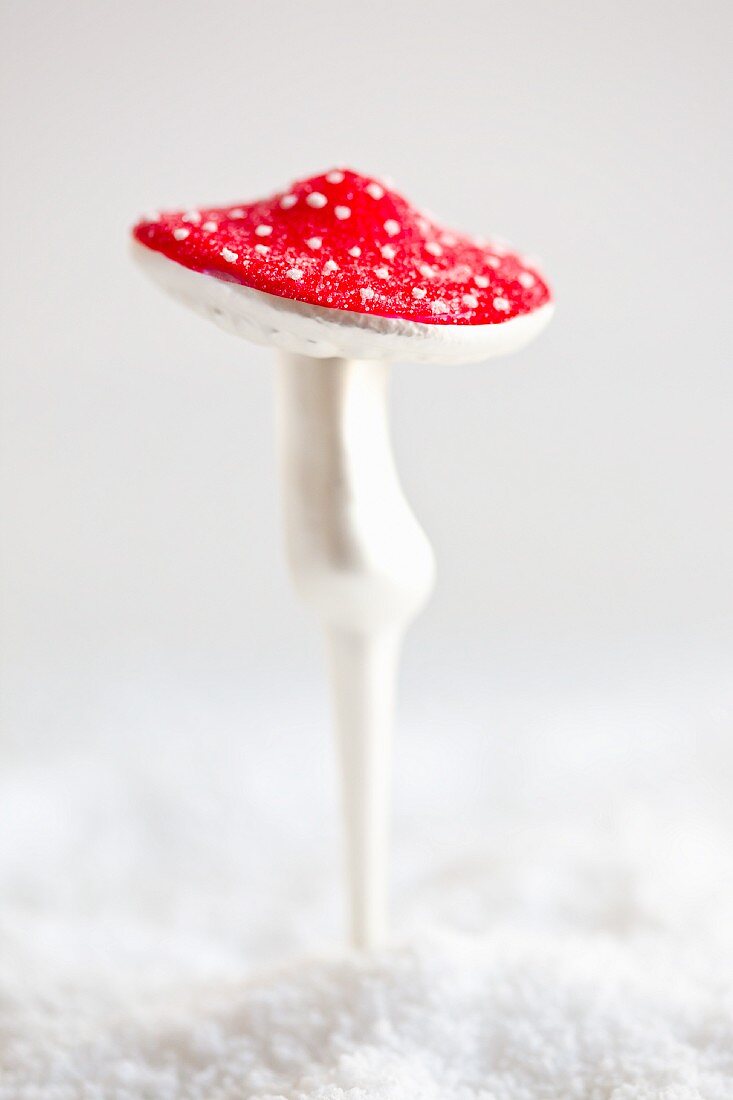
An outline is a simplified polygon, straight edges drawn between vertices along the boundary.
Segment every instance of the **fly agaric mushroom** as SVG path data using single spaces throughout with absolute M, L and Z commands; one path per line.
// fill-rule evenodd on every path
M 300 181 L 272 198 L 234 206 L 204 208 L 147 217 L 134 228 L 134 255 L 145 271 L 169 293 L 226 330 L 279 350 L 278 427 L 289 562 L 297 588 L 325 621 L 342 767 L 353 943 L 361 947 L 377 944 L 384 932 L 389 739 L 399 647 L 406 626 L 428 598 L 435 578 L 432 549 L 403 496 L 390 447 L 386 410 L 387 362 L 402 358 L 417 362 L 461 363 L 520 349 L 546 325 L 553 310 L 549 288 L 535 267 L 501 244 L 480 242 L 443 228 L 381 182 L 344 169 Z

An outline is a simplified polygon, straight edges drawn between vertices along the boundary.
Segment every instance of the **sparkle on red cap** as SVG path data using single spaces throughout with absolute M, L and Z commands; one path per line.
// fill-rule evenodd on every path
M 432 324 L 496 324 L 530 312 L 550 301 L 550 290 L 538 270 L 502 244 L 481 242 L 441 227 L 380 181 L 340 168 L 293 184 L 290 189 L 258 202 L 153 215 L 139 222 L 132 231 L 139 242 L 189 269 L 236 282 L 273 295 L 324 307 Z

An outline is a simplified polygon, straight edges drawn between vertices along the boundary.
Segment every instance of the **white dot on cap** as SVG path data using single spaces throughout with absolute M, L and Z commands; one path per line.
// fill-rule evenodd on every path
M 330 258 L 324 265 L 322 271 L 324 274 L 334 272 L 339 270 L 339 267 L 337 263 Z
M 487 265 L 494 269 L 498 269 L 501 265 L 500 259 L 495 256 L 487 256 L 486 261 Z
M 426 263 L 419 263 L 418 268 L 419 272 L 426 278 L 431 278 L 435 276 L 435 271 L 432 266 Z
M 319 250 L 322 246 L 322 238 L 315 236 L 306 239 L 306 245 L 313 250 Z
M 208 220 L 202 224 L 201 229 L 206 232 L 213 232 L 217 230 L 218 226 L 217 222 L 210 220 Z
M 334 213 L 337 219 L 341 220 L 345 220 L 351 217 L 351 210 L 348 206 L 340 205 L 334 208 Z
M 485 276 L 481 275 L 474 275 L 474 281 L 477 287 L 484 289 L 488 287 L 490 282 L 489 278 Z
M 315 209 L 322 209 L 327 203 L 327 198 L 321 192 L 313 191 L 306 198 L 307 205 Z
M 273 230 L 272 226 L 260 224 L 255 229 L 255 234 L 260 237 L 265 237 L 271 235 Z
M 237 207 L 230 210 L 228 216 L 233 219 L 240 219 L 244 217 L 244 211 L 241 207 Z
M 344 173 L 340 171 L 336 170 L 330 172 L 326 175 L 326 179 L 329 183 L 336 184 L 341 183 L 344 179 Z
M 474 295 L 466 294 L 462 296 L 462 300 L 463 304 L 470 308 L 476 308 L 478 305 L 478 299 Z
M 369 301 L 375 297 L 375 293 L 372 288 L 366 287 L 368 288 L 361 288 L 359 292 L 363 303 L 364 302 Z
M 270 251 L 270 247 L 266 245 L 262 244 L 255 244 L 255 250 L 258 254 L 263 255 L 267 255 Z
M 498 296 L 493 299 L 493 306 L 497 311 L 506 312 L 510 311 L 511 305 L 510 303 L 505 297 Z
M 436 242 L 428 242 L 425 246 L 425 251 L 434 256 L 437 257 L 442 255 L 443 251 L 442 247 Z
M 197 224 L 201 222 L 201 215 L 197 210 L 186 211 L 182 217 L 182 221 Z
M 375 269 L 375 274 L 381 279 L 390 279 L 390 272 L 388 268 L 382 266 Z
M 178 241 L 182 241 L 186 239 L 190 234 L 190 230 L 186 228 L 176 228 L 173 232 L 174 238 Z
M 366 193 L 376 200 L 381 199 L 384 195 L 384 189 L 378 184 L 374 182 L 370 182 L 365 189 Z
M 358 246 L 354 246 L 349 248 L 348 252 L 352 257 L 357 258 L 362 255 L 361 254 L 362 249 Z
M 395 219 L 389 219 L 384 222 L 384 229 L 388 236 L 392 237 L 396 235 L 400 232 L 400 225 Z
M 397 254 L 397 249 L 390 245 L 385 245 L 380 247 L 380 251 L 383 258 L 389 260 L 393 260 Z
M 223 247 L 220 252 L 221 257 L 228 262 L 235 262 L 238 258 L 238 253 L 226 247 Z
M 294 267 L 287 270 L 287 277 L 295 281 L 300 280 L 303 276 L 303 272 L 300 268 Z
M 430 305 L 431 311 L 435 314 L 444 314 L 448 312 L 448 306 L 444 301 L 440 300 L 436 300 Z
M 527 271 L 523 271 L 518 276 L 518 281 L 523 288 L 528 289 L 534 286 L 536 281 L 535 276 L 531 273 Z
M 411 292 L 412 296 L 416 299 L 420 299 L 424 298 L 427 292 L 424 288 L 414 287 Z
M 282 209 L 290 209 L 298 202 L 297 196 L 291 193 L 289 193 L 282 196 L 279 204 Z

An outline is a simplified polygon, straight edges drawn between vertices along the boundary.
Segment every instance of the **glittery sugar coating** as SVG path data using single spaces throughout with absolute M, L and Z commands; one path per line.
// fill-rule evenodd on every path
M 551 300 L 550 290 L 537 269 L 503 244 L 480 242 L 443 228 L 381 182 L 346 169 L 336 169 L 300 182 L 268 199 L 252 203 L 152 215 L 138 223 L 132 232 L 139 242 L 187 268 L 248 286 L 277 296 L 324 307 L 432 324 L 493 325 L 533 311 Z

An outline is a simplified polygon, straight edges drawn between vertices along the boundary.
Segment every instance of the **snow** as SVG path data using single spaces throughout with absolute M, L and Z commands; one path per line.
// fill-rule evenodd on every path
M 620 704 L 595 696 L 527 703 L 526 685 L 490 696 L 450 675 L 451 699 L 440 704 L 439 675 L 422 673 L 435 689 L 403 716 L 397 754 L 393 943 L 373 957 L 356 957 L 340 948 L 342 920 L 332 766 L 320 698 L 301 684 L 279 698 L 269 685 L 248 684 L 246 705 L 223 697 L 215 685 L 205 699 L 187 696 L 185 685 L 156 685 L 158 710 L 146 696 L 110 699 L 84 732 L 55 739 L 49 730 L 21 730 L 2 747 L 0 861 L 0 1100 L 683 1100 L 728 1100 L 733 1093 L 733 862 L 729 795 L 733 745 L 724 682 L 702 684 L 688 697 L 671 683 Z M 454 722 L 446 754 L 446 718 Z

